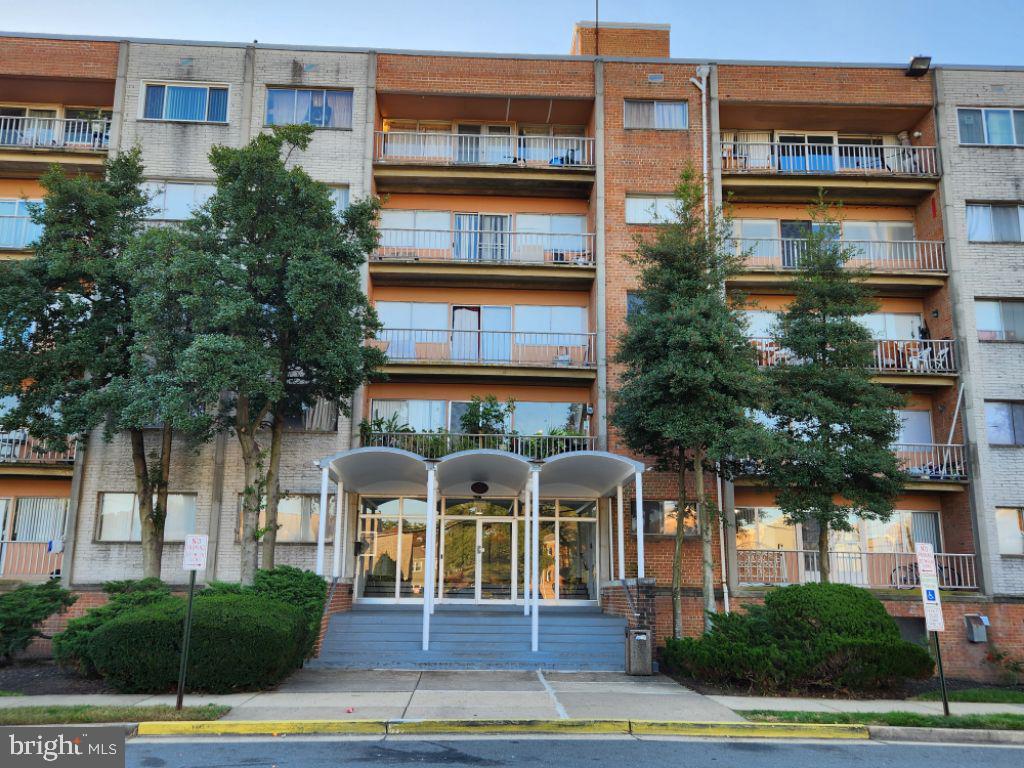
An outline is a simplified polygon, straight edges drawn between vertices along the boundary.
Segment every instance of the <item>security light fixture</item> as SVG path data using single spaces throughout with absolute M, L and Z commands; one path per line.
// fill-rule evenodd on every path
M 470 489 L 475 496 L 482 496 L 489 491 L 489 485 L 484 482 L 478 481 L 471 484 Z
M 917 55 L 911 59 L 905 72 L 908 77 L 920 77 L 924 75 L 929 71 L 931 62 L 931 56 Z

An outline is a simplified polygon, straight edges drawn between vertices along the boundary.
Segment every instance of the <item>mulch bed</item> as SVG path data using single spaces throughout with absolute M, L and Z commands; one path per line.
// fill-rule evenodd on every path
M 0 691 L 20 693 L 26 695 L 61 695 L 115 693 L 104 681 L 85 678 L 72 671 L 62 669 L 51 661 L 27 660 L 0 667 Z

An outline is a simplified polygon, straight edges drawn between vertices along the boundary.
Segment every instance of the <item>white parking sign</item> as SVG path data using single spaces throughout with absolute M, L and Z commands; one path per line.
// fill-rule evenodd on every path
M 945 628 L 939 591 L 939 583 L 933 546 L 927 543 L 919 543 L 915 545 L 926 628 L 929 632 L 943 632 Z
M 183 560 L 183 569 L 187 571 L 194 571 L 205 570 L 207 561 L 208 541 L 208 536 L 191 534 L 185 536 Z

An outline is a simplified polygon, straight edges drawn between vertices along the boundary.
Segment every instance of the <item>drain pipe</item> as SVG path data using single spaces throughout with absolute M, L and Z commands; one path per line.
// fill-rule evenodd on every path
M 720 469 L 717 475 L 717 489 L 719 509 L 720 562 L 721 568 L 721 577 L 723 593 L 723 606 L 726 614 L 730 613 L 730 596 L 727 573 L 726 560 L 725 533 L 723 519 L 724 510 L 722 509 L 723 489 L 723 483 Z
M 697 77 L 690 78 L 690 82 L 701 92 L 703 176 L 704 204 L 704 210 L 706 226 L 710 225 L 710 212 L 709 133 L 707 95 L 707 81 L 711 71 L 709 65 L 701 65 L 696 68 Z

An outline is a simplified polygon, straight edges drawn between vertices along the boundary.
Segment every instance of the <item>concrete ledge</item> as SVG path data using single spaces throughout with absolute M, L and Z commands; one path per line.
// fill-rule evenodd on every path
M 635 735 L 672 735 L 722 737 L 767 738 L 846 739 L 869 739 L 868 727 L 856 724 L 817 724 L 783 723 L 657 721 L 634 721 L 630 721 L 630 732 Z
M 139 736 L 190 735 L 274 735 L 297 734 L 372 734 L 385 735 L 387 731 L 387 723 L 381 720 L 292 720 L 270 721 L 216 720 L 214 721 L 156 721 L 139 723 L 137 731 Z
M 876 740 L 945 743 L 964 743 L 1024 745 L 1024 731 L 998 730 L 913 727 L 879 726 L 869 726 L 870 738 Z
M 388 734 L 511 733 L 535 733 L 626 734 L 630 733 L 630 720 L 592 720 L 558 719 L 556 720 L 412 720 L 388 721 L 387 728 Z

